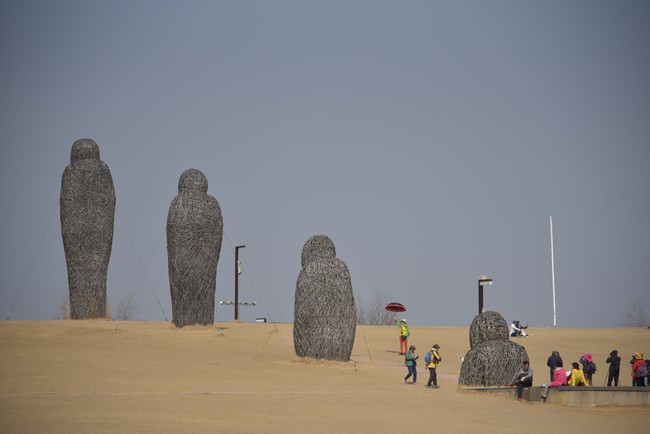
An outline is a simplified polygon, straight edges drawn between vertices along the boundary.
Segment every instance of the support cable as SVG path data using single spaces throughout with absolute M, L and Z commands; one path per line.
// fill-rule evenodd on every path
M 143 270 L 135 290 L 131 298 L 135 295 L 135 292 L 138 288 L 143 277 L 145 278 L 153 295 L 157 302 L 164 317 L 166 322 L 169 321 L 160 301 L 146 272 L 146 270 L 150 263 L 164 235 L 164 232 L 160 237 L 152 254 L 147 264 L 147 267 L 143 266 L 142 262 L 138 254 L 131 237 L 122 219 L 120 214 L 116 211 L 119 220 L 123 228 L 140 266 Z
M 46 235 L 48 231 L 55 214 L 59 207 L 59 200 L 57 200 L 55 207 L 51 215 L 47 225 L 40 240 L 39 244 L 34 255 L 23 280 L 17 295 L 13 303 L 9 313 L 6 320 L 10 320 L 11 316 L 16 305 L 24 289 L 27 279 L 30 274 L 34 264 L 41 249 Z

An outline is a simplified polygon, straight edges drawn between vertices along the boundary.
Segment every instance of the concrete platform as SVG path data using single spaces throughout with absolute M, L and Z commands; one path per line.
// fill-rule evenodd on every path
M 566 406 L 575 407 L 621 406 L 650 406 L 650 388 L 642 387 L 582 387 L 560 386 L 562 387 L 551 388 L 548 393 L 546 403 L 553 403 Z M 524 389 L 522 396 L 525 401 L 534 402 L 541 402 L 542 387 L 533 387 Z
M 542 392 L 542 388 L 540 387 L 532 387 L 528 388 L 524 388 L 523 390 L 522 397 L 524 401 L 535 402 L 540 402 L 542 401 L 541 396 Z
M 545 404 L 555 404 L 573 407 L 623 406 L 650 406 L 650 388 L 640 387 L 580 387 L 562 386 L 549 389 Z M 487 394 L 506 395 L 514 396 L 515 389 L 507 387 L 461 387 L 458 391 Z M 541 396 L 543 389 L 540 385 L 523 389 L 522 398 L 523 402 L 532 403 L 543 403 Z

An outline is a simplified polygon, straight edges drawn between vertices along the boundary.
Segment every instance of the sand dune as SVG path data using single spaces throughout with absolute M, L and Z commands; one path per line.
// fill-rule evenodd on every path
M 648 431 L 650 416 L 647 407 L 570 408 L 552 404 L 518 402 L 512 397 L 461 392 L 456 384 L 461 358 L 469 348 L 468 327 L 412 327 L 412 341 L 421 357 L 432 344 L 439 343 L 443 359 L 439 372 L 441 388 L 433 390 L 424 387 L 428 374 L 420 367 L 417 386 L 400 384 L 405 371 L 398 348 L 397 327 L 358 326 L 351 363 L 299 360 L 293 352 L 292 324 L 248 323 L 220 323 L 210 327 L 173 328 L 169 323 L 93 321 L 6 321 L 0 323 L 2 346 L 0 392 L 0 432 L 15 433 L 370 433 L 409 431 L 416 433 L 431 431 L 450 433 L 487 432 L 501 433 L 517 431 L 535 433 Z M 615 347 L 623 359 L 622 384 L 631 385 L 627 357 L 636 352 L 650 353 L 650 329 L 529 329 L 531 337 L 516 340 L 528 350 L 537 386 L 548 379 L 546 361 L 552 350 L 559 350 L 566 364 L 577 360 L 582 353 L 591 352 L 598 366 L 593 385 L 603 385 L 607 368 L 604 360 Z

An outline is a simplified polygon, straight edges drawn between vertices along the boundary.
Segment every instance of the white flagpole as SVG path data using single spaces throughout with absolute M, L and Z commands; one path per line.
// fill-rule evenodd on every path
M 556 317 L 556 305 L 555 282 L 554 258 L 553 235 L 553 229 L 552 216 L 550 216 L 550 231 L 551 253 L 551 261 L 552 283 L 553 309 L 553 325 L 555 328 L 557 324 Z

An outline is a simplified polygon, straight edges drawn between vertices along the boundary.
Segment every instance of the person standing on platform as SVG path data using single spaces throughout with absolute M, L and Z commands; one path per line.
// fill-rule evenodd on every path
M 618 351 L 615 349 L 611 351 L 610 356 L 605 360 L 609 365 L 607 381 L 607 386 L 611 387 L 613 380 L 614 382 L 614 386 L 617 387 L 619 386 L 619 382 L 620 366 L 621 359 L 618 355 Z
M 550 381 L 552 382 L 554 379 L 554 372 L 556 367 L 559 366 L 563 366 L 563 362 L 561 357 L 558 351 L 554 350 L 551 355 L 548 359 L 547 361 L 547 365 L 550 369 Z

